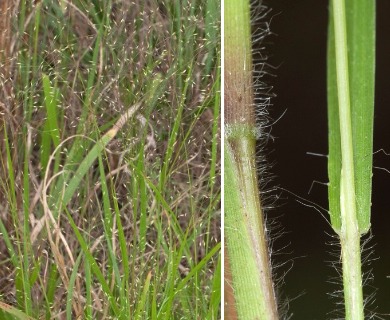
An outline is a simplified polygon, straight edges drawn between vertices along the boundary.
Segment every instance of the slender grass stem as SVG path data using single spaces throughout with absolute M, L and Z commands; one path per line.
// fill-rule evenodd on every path
M 345 313 L 345 320 L 364 320 L 363 290 L 362 283 L 361 264 L 360 241 L 360 234 L 358 230 L 358 226 L 356 216 L 352 215 L 355 213 L 348 205 L 347 201 L 344 201 L 344 195 L 348 193 L 346 185 L 342 182 L 341 193 L 341 206 L 342 226 L 340 234 L 340 239 L 342 254 L 343 285 L 344 287 Z

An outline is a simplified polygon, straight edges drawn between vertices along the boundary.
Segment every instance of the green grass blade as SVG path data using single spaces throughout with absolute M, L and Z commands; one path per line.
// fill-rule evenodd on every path
M 182 122 L 182 118 L 185 105 L 185 95 L 188 89 L 189 81 L 185 81 L 185 83 L 181 97 L 181 98 L 175 119 L 168 141 L 167 148 L 165 155 L 163 167 L 161 171 L 160 178 L 160 190 L 164 190 L 166 181 L 170 174 L 169 169 L 173 164 L 173 159 L 174 149 L 177 142 L 177 138 L 179 134 L 180 128 Z M 192 66 L 190 66 L 187 71 L 190 75 L 192 72 Z
M 221 248 L 221 243 L 218 243 L 218 244 L 214 246 L 196 266 L 190 270 L 190 271 L 186 276 L 186 277 L 181 280 L 177 286 L 177 288 L 176 292 L 180 292 L 186 285 L 194 275 L 202 269 L 211 259 L 214 255 L 218 254 Z
M 97 158 L 102 152 L 107 144 L 115 137 L 118 131 L 130 117 L 132 117 L 139 108 L 141 104 L 136 104 L 128 110 L 126 114 L 122 115 L 112 129 L 111 129 L 95 144 L 81 163 L 78 168 L 65 190 L 64 195 L 61 202 L 63 206 L 66 206 L 70 201 L 81 182 L 83 178 L 93 164 Z
M 116 284 L 117 287 L 122 288 L 122 281 L 121 272 L 120 272 L 116 255 L 113 249 L 112 240 L 113 242 L 113 216 L 111 208 L 110 199 L 109 193 L 106 181 L 103 163 L 102 156 L 98 156 L 99 162 L 100 179 L 102 188 L 103 206 L 103 210 L 104 216 L 103 220 L 104 234 L 106 241 L 107 249 L 110 257 L 109 262 L 108 270 L 114 272 Z
M 43 170 L 43 174 L 46 170 L 47 166 L 50 156 L 51 150 L 51 142 L 53 142 L 54 147 L 57 148 L 60 143 L 60 127 L 58 121 L 58 119 L 62 113 L 59 107 L 59 91 L 56 85 L 52 86 L 49 78 L 46 74 L 42 74 L 42 80 L 46 113 L 46 119 L 43 130 L 41 136 L 42 141 L 41 150 L 41 163 Z M 54 170 L 54 174 L 58 171 L 60 159 L 60 154 L 61 153 L 57 152 L 55 157 Z
M 93 146 L 79 166 L 72 178 L 70 180 L 68 185 L 65 190 L 63 200 L 62 198 L 62 203 L 65 207 L 69 203 L 84 177 L 97 158 L 102 152 L 107 144 L 112 140 L 113 136 L 106 134 Z
M 355 182 L 356 207 L 360 233 L 366 233 L 370 227 L 372 162 L 373 142 L 373 130 L 375 63 L 375 1 L 355 0 L 345 0 L 347 14 L 346 18 L 348 57 L 349 85 L 351 116 L 354 172 Z M 340 129 L 336 73 L 335 42 L 332 8 L 330 12 L 328 47 L 328 114 L 329 136 L 329 159 L 328 164 L 329 186 L 329 208 L 332 225 L 337 232 L 341 230 L 340 207 L 340 182 L 342 162 Z
M 142 313 L 146 308 L 146 304 L 147 298 L 149 291 L 151 278 L 152 276 L 152 272 L 150 271 L 147 276 L 145 281 L 140 299 L 138 303 L 136 312 L 135 313 L 135 319 L 142 319 L 144 318 Z
M 48 128 L 54 145 L 56 147 L 59 145 L 60 141 L 59 127 L 57 118 L 60 113 L 58 109 L 58 102 L 56 98 L 57 96 L 56 90 L 51 86 L 50 79 L 46 74 L 42 74 L 43 87 L 45 104 L 46 109 L 47 117 Z
M 127 286 L 129 282 L 130 276 L 130 269 L 129 256 L 127 248 L 127 243 L 126 238 L 121 220 L 121 216 L 117 201 L 115 197 L 113 197 L 114 207 L 116 218 L 117 229 L 120 251 L 120 257 L 123 268 L 123 278 L 122 285 L 120 288 L 120 293 L 119 300 L 121 303 L 121 317 L 118 319 L 126 319 L 126 314 L 130 314 L 130 306 L 128 302 L 127 295 L 127 291 L 128 287 Z
M 59 275 L 57 267 L 54 263 L 49 268 L 49 273 L 48 282 L 46 286 L 46 294 L 48 307 L 46 309 L 46 320 L 51 319 L 51 308 L 55 302 L 55 296 L 57 285 L 57 281 L 59 277 Z
M 85 272 L 86 298 L 85 310 L 84 311 L 85 317 L 84 319 L 88 320 L 92 320 L 93 318 L 93 314 L 92 303 L 93 305 L 91 291 L 93 287 L 92 278 L 92 274 L 90 265 L 88 260 L 85 260 L 84 267 Z
M 51 150 L 51 146 L 52 138 L 50 132 L 50 127 L 48 121 L 46 121 L 44 125 L 43 130 L 41 133 L 41 154 L 40 159 L 42 170 L 43 168 L 41 175 L 44 176 L 50 156 Z
M 5 145 L 6 155 L 6 165 L 2 164 L 3 168 L 8 168 L 8 181 L 0 181 L 6 185 L 1 187 L 5 190 L 9 190 L 7 196 L 7 200 L 9 201 L 13 222 L 15 226 L 17 219 L 16 205 L 15 182 L 15 178 L 11 154 L 11 150 L 6 126 L 4 122 L 3 128 Z M 15 268 L 20 268 L 19 263 L 19 257 L 15 250 L 12 242 L 8 232 L 1 218 L 0 221 L 0 230 L 2 235 L 11 259 L 12 263 Z M 16 236 L 18 235 L 16 232 Z
M 218 317 L 218 306 L 220 305 L 221 297 L 221 283 L 222 275 L 221 268 L 222 260 L 220 255 L 218 258 L 218 262 L 215 272 L 214 270 L 213 280 L 212 291 L 209 303 L 209 306 L 207 315 L 207 319 L 216 320 Z
M 67 289 L 66 310 L 66 319 L 68 320 L 72 320 L 72 307 L 74 290 L 75 282 L 78 274 L 79 268 L 83 255 L 81 254 L 80 253 L 76 260 L 70 277 L 69 282 Z
M 144 144 L 140 147 L 137 162 L 137 169 L 134 181 L 134 184 L 137 184 L 139 196 L 139 222 L 140 220 L 139 229 L 139 246 L 140 252 L 144 252 L 146 244 L 147 224 L 147 202 L 148 204 L 146 184 L 143 178 L 138 172 L 145 172 L 144 163 L 145 162 L 144 155 Z
M 120 311 L 116 303 L 116 300 L 106 280 L 97 263 L 92 255 L 86 242 L 81 234 L 72 217 L 68 210 L 65 210 L 67 214 L 69 222 L 74 232 L 83 252 L 84 252 L 86 259 L 88 259 L 92 271 L 101 285 L 102 289 L 106 295 L 110 305 L 115 315 L 119 317 Z
M 329 129 L 331 133 L 329 137 L 329 177 L 330 181 L 329 198 L 332 226 L 339 235 L 340 239 L 345 308 L 345 318 L 349 320 L 364 320 L 363 285 L 361 268 L 360 237 L 370 229 L 372 159 L 374 92 L 375 18 L 375 2 L 344 0 L 333 0 L 331 4 L 329 33 L 328 66 L 328 95 Z
M 161 206 L 165 209 L 167 214 L 171 220 L 171 226 L 177 238 L 181 241 L 182 243 L 185 236 L 182 231 L 178 220 L 175 214 L 171 209 L 169 205 L 162 195 L 162 193 L 157 186 L 155 186 L 142 172 L 141 174 L 146 183 L 154 193 Z M 163 240 L 162 244 L 166 253 L 169 253 L 169 248 Z M 160 224 L 158 224 L 156 228 L 161 228 Z M 186 251 L 186 255 L 190 255 L 188 251 Z M 158 231 L 160 232 L 162 230 L 161 229 Z
M 206 5 L 205 28 L 206 42 L 207 50 L 208 54 L 205 63 L 204 74 L 209 75 L 211 71 L 211 68 L 215 65 L 214 60 L 216 57 L 216 48 L 218 45 L 218 41 L 219 37 L 220 29 L 216 27 L 215 21 L 219 21 L 221 12 L 220 7 L 220 2 L 213 0 L 208 0 Z
M 18 319 L 23 320 L 34 320 L 34 319 L 23 312 L 10 305 L 0 301 L 0 310 L 1 310 L 7 314 L 14 316 Z
M 175 282 L 179 264 L 182 257 L 182 253 L 185 246 L 185 241 L 182 242 L 179 248 L 173 248 L 168 254 L 167 260 L 169 261 L 167 269 L 167 279 L 165 285 L 165 290 L 164 290 L 166 298 L 165 302 L 162 307 L 160 311 L 163 316 L 160 318 L 166 320 L 171 319 L 173 311 L 173 304 L 175 297 L 176 293 L 180 292 L 180 290 L 176 289 Z M 172 241 L 170 241 L 171 247 L 172 245 Z

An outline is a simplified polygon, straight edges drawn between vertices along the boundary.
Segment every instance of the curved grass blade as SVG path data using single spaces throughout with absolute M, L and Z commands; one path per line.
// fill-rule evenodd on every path
M 5 313 L 13 316 L 21 320 L 34 320 L 34 318 L 27 315 L 21 311 L 12 306 L 0 301 L 0 309 L 4 311 Z
M 139 108 L 141 106 L 141 102 L 132 107 L 123 115 L 119 119 L 113 127 L 94 145 L 85 158 L 81 163 L 65 190 L 63 198 L 61 200 L 63 206 L 67 205 L 73 196 L 79 185 L 81 181 L 89 169 L 104 149 L 107 144 L 116 136 L 117 132 L 121 129 L 128 119 L 130 119 Z

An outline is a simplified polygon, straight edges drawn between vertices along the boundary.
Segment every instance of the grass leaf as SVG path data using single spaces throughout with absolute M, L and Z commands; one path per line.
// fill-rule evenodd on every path
M 58 123 L 57 118 L 60 113 L 58 109 L 58 102 L 56 98 L 57 96 L 57 90 L 51 86 L 50 79 L 46 74 L 42 74 L 42 78 L 43 84 L 45 105 L 46 107 L 47 119 L 46 119 L 48 126 L 47 126 L 54 145 L 56 148 L 60 142 L 59 127 Z
M 12 315 L 21 320 L 34 320 L 34 319 L 23 312 L 10 305 L 0 301 L 0 309 L 7 314 Z
M 73 176 L 69 182 L 65 190 L 64 195 L 61 201 L 63 206 L 66 206 L 70 201 L 85 175 L 97 158 L 101 153 L 104 149 L 107 144 L 115 137 L 118 131 L 125 123 L 128 119 L 132 117 L 139 108 L 141 104 L 139 103 L 130 108 L 125 114 L 121 116 L 114 126 L 95 144 L 81 163 Z
M 375 1 L 357 0 L 346 0 L 346 11 L 348 58 L 349 82 L 353 151 L 353 155 L 357 214 L 360 232 L 365 233 L 370 229 L 372 170 L 374 100 L 375 70 Z M 340 205 L 340 182 L 342 163 L 338 97 L 337 90 L 336 67 L 333 18 L 332 9 L 330 10 L 328 49 L 328 110 L 329 144 L 328 172 L 329 178 L 329 208 L 332 226 L 337 231 L 341 230 Z

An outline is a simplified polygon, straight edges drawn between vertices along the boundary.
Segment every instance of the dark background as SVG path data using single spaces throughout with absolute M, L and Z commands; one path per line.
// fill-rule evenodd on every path
M 271 64 L 279 68 L 272 72 L 278 76 L 267 80 L 274 86 L 273 92 L 278 96 L 272 100 L 272 119 L 278 119 L 286 109 L 285 115 L 273 125 L 271 133 L 275 138 L 268 149 L 267 157 L 274 165 L 269 171 L 276 175 L 272 184 L 282 187 L 327 209 L 327 186 L 315 183 L 309 195 L 308 192 L 314 180 L 327 183 L 327 158 L 307 155 L 307 151 L 327 155 L 326 73 L 326 45 L 328 10 L 328 1 L 308 1 L 273 0 L 266 3 L 272 8 L 270 29 L 275 35 L 269 36 L 265 41 Z M 306 320 L 343 318 L 342 308 L 335 305 L 343 301 L 340 293 L 336 299 L 329 296 L 341 289 L 341 278 L 330 264 L 338 262 L 339 247 L 335 243 L 334 233 L 325 219 L 315 210 L 297 202 L 297 197 L 283 191 L 276 207 L 268 213 L 268 219 L 275 219 L 283 228 L 284 233 L 273 245 L 274 250 L 280 250 L 279 254 L 273 256 L 273 265 L 280 265 L 276 270 L 279 277 L 281 299 L 288 303 L 287 314 L 292 319 Z M 368 304 L 367 310 L 376 311 L 381 319 L 390 319 L 390 173 L 374 168 L 372 207 L 372 232 L 373 236 L 367 246 L 374 246 L 364 254 L 363 258 L 371 254 L 363 269 L 366 273 L 371 269 L 374 277 L 365 288 L 365 295 L 375 292 L 375 299 Z M 390 153 L 390 88 L 388 84 L 390 77 L 389 51 L 390 36 L 390 0 L 377 0 L 377 59 L 374 152 L 382 148 Z M 374 166 L 384 167 L 390 170 L 390 157 L 378 151 L 374 156 Z M 332 283 L 335 276 L 339 284 Z

